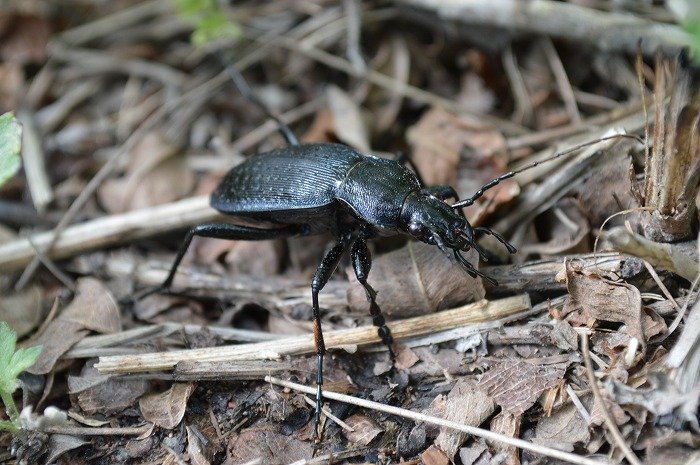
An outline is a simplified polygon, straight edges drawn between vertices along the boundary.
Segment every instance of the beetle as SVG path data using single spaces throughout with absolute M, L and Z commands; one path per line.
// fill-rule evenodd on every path
M 361 153 L 348 146 L 335 143 L 300 143 L 289 127 L 268 112 L 265 106 L 253 95 L 239 71 L 231 64 L 227 69 L 243 94 L 277 122 L 289 145 L 250 157 L 227 173 L 210 197 L 210 206 L 222 213 L 245 221 L 246 225 L 223 223 L 197 225 L 189 230 L 163 283 L 140 296 L 166 290 L 172 285 L 178 267 L 194 236 L 233 240 L 264 240 L 331 232 L 336 240 L 317 268 L 311 283 L 315 350 L 318 358 L 314 437 L 318 438 L 323 386 L 323 360 L 326 351 L 320 319 L 319 293 L 330 279 L 344 254 L 349 251 L 355 276 L 366 292 L 373 322 L 383 343 L 391 350 L 393 338 L 376 300 L 376 292 L 367 281 L 372 261 L 367 241 L 375 237 L 403 234 L 437 247 L 452 261 L 473 277 L 481 277 L 496 285 L 496 281 L 482 273 L 461 254 L 474 248 L 483 259 L 486 252 L 475 243 L 475 233 L 494 235 L 512 254 L 517 250 L 500 235 L 485 227 L 474 227 L 468 221 L 460 208 L 473 204 L 487 190 L 517 173 L 511 171 L 491 181 L 470 198 L 460 202 L 454 189 L 449 186 L 424 187 L 415 173 L 399 162 Z M 455 198 L 456 204 L 445 203 L 448 198 Z
M 316 405 L 314 434 L 317 434 L 322 399 L 324 342 L 320 319 L 319 293 L 330 279 L 343 255 L 349 251 L 356 278 L 365 289 L 373 322 L 383 343 L 391 348 L 393 340 L 376 300 L 376 292 L 368 282 L 372 259 L 366 242 L 375 237 L 405 234 L 436 247 L 473 277 L 482 277 L 497 286 L 497 282 L 476 269 L 462 254 L 473 248 L 483 257 L 485 253 L 474 241 L 477 232 L 493 235 L 513 254 L 517 250 L 501 236 L 487 228 L 471 226 L 457 205 L 470 205 L 497 181 L 492 181 L 471 198 L 451 206 L 444 201 L 448 198 L 459 199 L 451 186 L 423 187 L 415 174 L 400 162 L 363 154 L 348 146 L 335 143 L 307 143 L 288 146 L 252 156 L 229 171 L 211 195 L 210 205 L 220 212 L 241 219 L 254 226 L 231 224 L 206 224 L 195 226 L 187 233 L 166 279 L 157 290 L 170 288 L 180 263 L 194 235 L 229 240 L 263 240 L 331 232 L 337 241 L 319 264 L 311 283 L 315 348 L 318 361 Z

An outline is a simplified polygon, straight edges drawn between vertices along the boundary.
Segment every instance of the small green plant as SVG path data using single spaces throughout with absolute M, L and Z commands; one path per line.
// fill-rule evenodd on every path
M 17 337 L 16 332 L 12 330 L 6 322 L 0 322 L 0 395 L 4 404 L 9 417 L 9 421 L 0 421 L 0 430 L 6 430 L 18 435 L 21 431 L 19 417 L 19 413 L 13 399 L 12 395 L 17 387 L 17 378 L 20 373 L 34 364 L 41 352 L 42 346 L 37 346 L 29 348 L 22 348 L 15 351 Z
M 15 175 L 21 166 L 21 160 L 20 156 L 22 127 L 12 113 L 6 113 L 0 116 L 0 187 L 8 180 Z
M 178 10 L 181 17 L 193 24 L 194 30 L 191 40 L 194 45 L 201 46 L 218 39 L 227 38 L 232 38 L 237 39 L 242 35 L 242 31 L 239 25 L 229 20 L 220 9 L 215 0 L 172 0 Z

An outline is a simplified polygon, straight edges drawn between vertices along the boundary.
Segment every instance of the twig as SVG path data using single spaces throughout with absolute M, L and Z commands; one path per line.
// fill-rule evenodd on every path
M 576 99 L 574 93 L 563 65 L 550 38 L 546 36 L 541 42 L 544 48 L 544 51 L 555 79 L 561 97 L 563 101 L 571 122 L 574 124 L 580 124 L 582 119 L 578 109 Z
M 590 353 L 588 346 L 588 334 L 581 334 L 582 350 L 584 361 L 589 382 L 594 395 L 595 400 L 598 404 L 603 412 L 606 425 L 612 435 L 616 445 L 620 448 L 627 459 L 633 465 L 641 465 L 640 461 L 625 442 L 607 407 L 599 389 L 593 368 Z
M 22 148 L 22 155 L 25 173 L 27 178 L 27 182 L 33 203 L 36 210 L 41 215 L 45 212 L 46 208 L 54 199 L 54 195 L 46 168 L 45 153 L 41 141 L 42 140 L 36 128 L 34 120 L 34 116 L 29 110 L 21 109 L 17 113 L 17 119 L 21 122 L 23 127 Z
M 332 420 L 342 428 L 347 431 L 352 432 L 356 430 L 346 423 L 341 420 L 330 412 L 330 410 L 324 406 L 322 406 L 322 413 Z M 315 408 L 315 402 L 306 396 L 304 396 L 304 399 L 307 404 Z
M 655 242 L 644 237 L 638 234 L 632 234 L 623 227 L 610 229 L 603 237 L 608 240 L 616 250 L 625 253 L 647 260 L 655 266 L 658 266 L 668 270 L 690 281 L 694 280 L 698 274 L 698 264 L 671 244 Z
M 454 0 L 447 2 L 439 0 L 401 0 L 399 3 L 433 11 L 442 19 L 454 20 L 464 24 L 484 26 L 500 27 L 509 31 L 561 38 L 573 43 L 590 45 L 602 51 L 619 52 L 635 54 L 639 47 L 646 56 L 653 56 L 657 51 L 668 56 L 676 55 L 683 49 L 691 46 L 691 36 L 680 27 L 668 24 L 659 23 L 626 14 L 595 10 L 571 3 L 543 0 L 530 0 L 526 2 L 519 0 Z
M 324 397 L 330 399 L 410 419 L 417 422 L 424 422 L 452 429 L 489 440 L 495 441 L 546 456 L 581 465 L 603 465 L 601 462 L 526 441 L 472 426 L 465 425 L 401 408 L 391 406 L 326 390 L 324 390 Z M 315 394 L 316 390 L 313 388 L 267 376 L 264 381 L 308 394 Z
M 240 345 L 123 356 L 113 356 L 101 357 L 95 366 L 101 374 L 143 372 L 173 369 L 177 363 L 188 360 L 201 361 L 218 361 L 276 359 L 286 355 L 315 353 L 314 339 L 310 334 L 267 342 Z M 393 322 L 390 325 L 395 341 L 409 337 L 481 322 L 497 320 L 529 309 L 530 303 L 527 294 L 493 301 L 483 301 L 430 315 L 426 315 Z M 323 335 L 328 348 L 356 345 L 376 344 L 381 341 L 374 326 L 365 326 L 357 328 L 329 331 Z
M 8 273 L 27 265 L 37 255 L 32 243 L 44 254 L 49 247 L 53 247 L 48 256 L 52 259 L 64 258 L 90 250 L 159 233 L 199 223 L 209 222 L 220 215 L 208 205 L 208 196 L 202 196 L 171 203 L 101 218 L 70 226 L 65 229 L 54 245 L 51 240 L 55 238 L 56 230 L 38 233 L 29 238 L 22 238 L 0 244 L 0 269 Z

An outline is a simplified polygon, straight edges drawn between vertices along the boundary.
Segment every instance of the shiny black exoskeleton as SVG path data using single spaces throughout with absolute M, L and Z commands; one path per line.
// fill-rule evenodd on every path
M 220 212 L 246 220 L 247 224 L 261 223 L 265 227 L 257 227 L 228 224 L 206 224 L 193 227 L 186 236 L 168 276 L 159 289 L 166 289 L 171 285 L 177 268 L 193 237 L 200 236 L 232 240 L 263 240 L 300 235 L 310 235 L 330 231 L 337 241 L 319 265 L 312 281 L 312 297 L 315 343 L 318 360 L 316 426 L 320 415 L 323 357 L 325 352 L 318 300 L 319 293 L 331 277 L 344 253 L 349 249 L 356 277 L 366 291 L 374 324 L 383 342 L 390 347 L 393 339 L 377 304 L 375 290 L 367 282 L 372 260 L 366 241 L 372 237 L 405 234 L 437 247 L 472 276 L 480 276 L 496 284 L 492 279 L 479 272 L 462 254 L 472 248 L 484 255 L 473 239 L 475 231 L 495 235 L 513 254 L 516 249 L 499 235 L 484 227 L 472 227 L 461 211 L 447 204 L 444 199 L 458 197 L 450 186 L 423 188 L 414 173 L 398 162 L 361 154 L 348 146 L 332 143 L 308 143 L 289 146 L 253 156 L 231 170 L 224 178 L 211 196 L 211 205 Z M 486 189 L 459 205 L 471 205 Z
M 349 249 L 356 277 L 365 290 L 370 304 L 370 312 L 381 339 L 391 349 L 393 339 L 376 302 L 376 293 L 367 281 L 371 266 L 371 257 L 366 241 L 372 237 L 406 234 L 426 243 L 434 245 L 473 277 L 479 276 L 496 285 L 495 281 L 477 270 L 461 253 L 473 248 L 483 257 L 485 252 L 477 246 L 474 239 L 475 232 L 493 235 L 513 254 L 516 249 L 499 235 L 484 227 L 472 227 L 460 209 L 471 205 L 487 190 L 520 171 L 511 171 L 490 182 L 470 198 L 459 202 L 455 190 L 449 186 L 423 187 L 414 173 L 400 163 L 360 153 L 345 145 L 330 143 L 300 143 L 289 127 L 269 112 L 263 104 L 253 95 L 243 77 L 233 65 L 227 65 L 227 70 L 243 94 L 277 123 L 289 146 L 253 156 L 229 171 L 211 196 L 211 206 L 227 215 L 245 220 L 246 226 L 231 224 L 208 224 L 196 226 L 189 231 L 178 252 L 166 280 L 150 293 L 169 288 L 179 265 L 194 235 L 231 240 L 263 240 L 331 232 L 337 241 L 319 265 L 311 282 L 315 345 L 318 365 L 314 437 L 318 437 L 322 397 L 322 371 L 325 348 L 320 320 L 319 293 L 331 277 L 344 253 Z M 445 200 L 452 197 L 458 202 L 450 206 Z

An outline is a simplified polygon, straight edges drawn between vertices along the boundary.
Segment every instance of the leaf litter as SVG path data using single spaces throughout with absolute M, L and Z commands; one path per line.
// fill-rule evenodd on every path
M 417 315 L 416 329 L 442 327 L 443 311 L 485 298 L 493 302 L 528 291 L 532 307 L 492 320 L 476 307 L 472 325 L 399 340 L 394 362 L 380 346 L 346 339 L 332 347 L 324 368 L 325 388 L 501 434 L 498 440 L 334 401 L 324 405 L 341 424 L 323 414 L 324 438 L 318 446 L 316 463 L 531 463 L 547 456 L 577 463 L 685 463 L 698 455 L 697 289 L 696 209 L 699 96 L 696 76 L 667 50 L 637 58 L 624 41 L 606 50 L 591 36 L 588 48 L 560 38 L 557 21 L 539 22 L 537 6 L 519 13 L 538 26 L 519 36 L 517 12 L 501 14 L 513 31 L 480 15 L 490 2 L 464 2 L 472 11 L 457 20 L 423 2 L 398 1 L 389 10 L 376 3 L 345 2 L 343 8 L 321 1 L 284 7 L 253 2 L 224 8 L 247 33 L 228 48 L 251 68 L 244 72 L 252 87 L 308 141 L 341 141 L 378 155 L 409 154 L 426 184 L 452 184 L 465 199 L 497 175 L 608 134 L 631 134 L 646 142 L 615 138 L 503 181 L 464 213 L 477 225 L 489 225 L 520 248 L 514 265 L 495 254 L 479 269 L 501 281 L 499 288 L 466 276 L 430 246 L 388 238 L 375 242 L 371 281 L 390 326 Z M 177 354 L 252 341 L 310 333 L 309 279 L 330 238 L 316 237 L 262 244 L 201 242 L 186 259 L 172 288 L 179 297 L 155 296 L 132 307 L 127 301 L 150 284 L 140 269 L 167 269 L 189 223 L 118 249 L 81 241 L 72 248 L 58 240 L 52 253 L 38 247 L 43 264 L 27 291 L 11 289 L 27 259 L 15 258 L 20 241 L 55 223 L 75 201 L 65 236 L 77 225 L 109 217 L 119 227 L 119 216 L 206 193 L 237 159 L 284 143 L 228 79 L 216 79 L 222 65 L 189 43 L 190 28 L 165 1 L 100 4 L 78 16 L 12 1 L 1 16 L 0 113 L 27 107 L 37 126 L 39 154 L 46 158 L 44 181 L 27 169 L 0 186 L 0 223 L 16 232 L 0 245 L 0 270 L 12 270 L 0 279 L 0 318 L 22 332 L 25 346 L 44 345 L 39 362 L 20 378 L 31 441 L 20 443 L 0 433 L 0 462 L 16 454 L 16 463 L 314 463 L 310 444 L 313 410 L 303 395 L 262 381 L 266 373 L 314 386 L 316 361 L 312 353 L 284 357 L 269 348 L 251 353 L 246 360 L 182 360 L 166 371 L 142 366 L 139 374 L 101 371 L 110 357 L 127 362 L 148 353 Z M 371 326 L 364 292 L 347 266 L 320 294 L 327 331 Z M 572 2 L 546 2 L 555 14 L 590 13 L 603 22 L 642 19 L 637 10 L 610 12 Z M 587 337 L 600 397 L 594 395 L 579 343 Z M 611 226 L 652 239 L 623 249 Z M 655 25 L 670 18 L 663 5 L 653 5 L 643 18 Z M 41 193 L 47 179 L 54 203 L 34 205 L 26 192 Z M 108 232 L 110 238 L 131 237 L 133 225 Z M 521 448 L 506 438 L 523 438 L 542 449 Z M 660 168 L 668 164 L 684 174 L 669 176 Z M 174 322 L 180 329 L 161 331 Z M 573 454 L 560 457 L 551 448 Z

